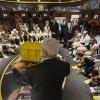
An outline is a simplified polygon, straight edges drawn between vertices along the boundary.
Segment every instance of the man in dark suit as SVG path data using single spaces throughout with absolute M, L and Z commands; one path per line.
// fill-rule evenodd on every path
M 59 26 L 58 22 L 54 19 L 53 18 L 50 22 L 50 24 L 49 24 L 52 35 L 53 38 L 58 39 L 59 37 Z
M 43 53 L 44 59 L 41 63 L 34 66 L 28 69 L 27 68 L 26 74 L 26 78 L 25 76 L 23 81 L 25 81 L 29 84 L 31 84 L 32 88 L 32 100 L 61 100 L 62 94 L 62 84 L 64 80 L 64 77 L 69 75 L 70 71 L 70 64 L 67 62 L 62 61 L 56 58 L 56 56 L 59 51 L 59 43 L 56 39 L 52 38 L 48 38 L 44 40 L 42 46 Z
M 66 47 L 68 41 L 69 35 L 67 24 L 68 23 L 64 20 L 61 26 L 61 37 L 59 37 L 64 39 L 64 47 Z M 60 41 L 61 41 L 61 40 L 60 39 Z

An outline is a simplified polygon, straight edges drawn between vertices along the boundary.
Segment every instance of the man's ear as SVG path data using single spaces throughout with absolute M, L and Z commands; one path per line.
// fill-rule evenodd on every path
M 46 55 L 44 56 L 48 57 L 48 53 L 46 49 L 45 52 Z
M 48 53 L 46 49 L 43 49 L 43 56 L 46 57 L 48 56 Z

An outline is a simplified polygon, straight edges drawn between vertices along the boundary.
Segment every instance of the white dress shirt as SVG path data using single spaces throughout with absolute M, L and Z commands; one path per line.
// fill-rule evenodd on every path
M 97 42 L 98 45 L 100 45 L 100 36 L 98 34 L 95 38 Z
M 82 34 L 80 41 L 80 43 L 85 43 L 85 45 L 89 45 L 91 38 L 88 34 L 84 37 Z

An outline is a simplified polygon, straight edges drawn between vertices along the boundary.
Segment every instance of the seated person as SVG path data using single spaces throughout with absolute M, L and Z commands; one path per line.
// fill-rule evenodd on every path
M 90 58 L 92 55 L 92 57 L 95 56 L 95 52 L 96 54 L 99 47 L 97 44 L 96 40 L 94 39 L 93 38 L 92 44 L 90 50 L 87 50 L 87 52 L 84 48 L 82 52 L 82 50 L 78 50 L 80 51 L 76 54 L 79 56 L 81 55 L 81 57 L 79 57 L 80 59 L 79 58 L 77 62 L 79 62 L 77 63 L 84 62 L 84 58 Z
M 91 82 L 90 80 L 90 85 L 100 85 L 100 67 L 98 67 L 94 69 L 92 73 Z
M 16 41 L 11 39 L 9 40 L 10 48 L 15 49 L 16 47 L 15 42 Z
M 76 48 L 77 50 L 77 47 L 82 46 L 84 46 L 79 42 L 82 35 L 82 34 L 77 31 L 76 30 L 75 34 L 71 40 L 68 40 L 68 47 L 71 52 L 72 52 L 71 55 Z
M 3 49 L 1 45 L 0 46 L 0 58 L 4 57 L 3 56 Z
M 97 51 L 99 47 L 99 45 L 98 45 L 96 40 L 93 38 L 90 50 L 86 52 L 85 51 L 85 56 L 91 56 L 96 53 L 97 53 Z
M 90 75 L 89 74 L 93 72 L 91 71 L 93 71 L 95 67 L 94 68 L 95 63 L 94 60 L 87 58 L 84 59 L 84 63 L 83 68 L 85 76 L 86 75 Z
M 86 47 L 82 48 L 84 47 L 77 48 L 76 54 L 77 56 L 76 57 L 76 61 L 79 65 L 83 65 L 85 62 L 86 57 L 88 59 L 89 58 L 93 58 L 96 54 L 99 47 L 97 44 L 96 40 L 93 38 L 92 42 L 90 46 L 91 47 L 90 50 L 86 49 L 84 48 Z
M 90 40 L 91 40 L 90 36 L 89 36 L 87 31 L 83 31 L 82 35 L 81 33 L 77 33 L 80 34 L 76 36 L 73 41 L 74 41 L 72 45 L 73 51 L 76 56 L 77 50 L 80 51 L 84 52 L 83 51 L 85 52 L 88 48 L 89 50 L 90 44 Z M 78 37 L 79 37 L 79 38 L 78 39 Z
M 84 30 L 80 39 L 80 43 L 84 45 L 88 48 L 88 47 L 90 43 L 91 38 L 88 33 L 88 31 Z
M 2 43 L 3 39 L 3 35 L 2 37 L 0 33 L 0 43 Z
M 88 57 L 85 58 L 81 60 L 81 64 L 79 64 L 79 67 L 83 69 L 83 72 L 81 73 L 83 73 L 89 77 L 92 76 L 90 74 L 92 73 L 95 68 L 96 65 L 97 67 L 98 63 L 100 66 L 100 60 L 99 59 L 91 58 L 86 58 Z M 80 53 L 80 58 L 82 56 Z
M 90 40 L 91 40 L 90 36 L 88 35 L 87 31 L 83 31 L 82 35 L 81 35 L 80 41 L 76 41 L 73 43 L 73 48 L 76 48 L 76 49 L 78 48 L 78 50 L 83 50 L 83 49 L 86 50 L 86 49 L 89 49 Z M 81 48 L 78 48 L 78 47 L 81 47 Z M 86 49 L 85 49 L 86 46 Z M 77 40 L 77 39 L 76 40 Z M 82 47 L 83 47 L 83 48 Z
M 3 48 L 3 53 L 7 55 L 14 55 L 15 53 L 14 54 L 14 49 L 11 49 L 9 46 L 5 45 L 1 48 Z
M 68 41 L 71 42 L 75 42 L 77 37 L 77 41 L 79 41 L 82 35 L 79 31 L 78 32 L 76 29 L 75 34 L 71 40 Z
M 37 23 L 34 28 L 35 32 L 35 33 L 39 33 L 40 32 L 40 28 Z
M 45 25 L 43 33 L 44 37 L 51 37 L 51 34 L 49 25 L 47 25 L 49 24 Z
M 44 27 L 44 32 L 49 32 L 50 31 L 50 27 L 47 23 Z
M 9 47 L 5 45 L 2 46 L 3 52 L 4 54 L 8 54 L 8 49 Z
M 82 34 L 77 31 L 75 31 L 75 34 L 71 40 L 68 40 L 68 46 L 72 48 L 72 46 L 74 46 L 74 45 L 76 41 L 76 44 L 80 39 Z M 73 44 L 73 43 L 74 43 L 74 44 Z
M 24 42 L 27 41 L 28 41 L 28 35 L 25 33 L 24 32 L 23 38 Z
M 20 38 L 21 37 L 17 36 L 15 38 L 15 43 L 17 46 L 20 45 Z
M 29 36 L 29 41 L 31 41 L 35 42 L 36 40 L 36 34 L 34 30 L 30 33 L 29 32 L 28 38 Z
M 52 38 L 46 38 L 48 39 L 44 39 L 42 46 L 44 60 L 39 64 L 35 65 L 32 67 L 27 69 L 26 72 L 26 77 L 23 77 L 23 81 L 32 86 L 32 100 L 61 100 L 62 94 L 63 90 L 62 92 L 62 84 L 65 76 L 68 76 L 70 72 L 70 64 L 66 61 L 67 62 L 63 61 L 62 61 L 57 58 L 56 57 L 56 56 L 59 51 L 59 43 L 56 39 Z

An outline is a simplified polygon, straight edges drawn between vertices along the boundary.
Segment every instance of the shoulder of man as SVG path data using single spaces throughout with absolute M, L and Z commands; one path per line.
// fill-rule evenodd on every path
M 66 75 L 67 77 L 70 73 L 70 63 L 68 62 L 62 61 L 64 66 L 65 67 L 63 67 L 66 73 Z
M 70 63 L 67 61 L 62 61 L 63 64 L 66 65 L 70 66 Z
M 29 70 L 40 68 L 38 67 L 42 65 L 42 63 L 37 63 L 39 64 L 34 64 L 30 67 L 26 69 Z

